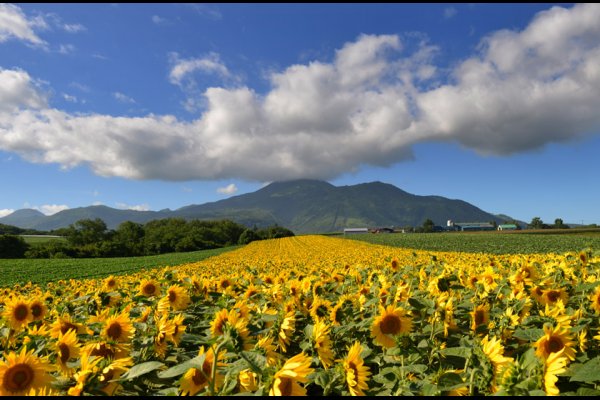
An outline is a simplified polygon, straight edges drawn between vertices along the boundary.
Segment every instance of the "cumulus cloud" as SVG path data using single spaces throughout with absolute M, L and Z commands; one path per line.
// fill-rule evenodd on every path
M 0 67 L 0 112 L 14 112 L 20 109 L 28 108 L 29 109 L 39 109 L 47 106 L 47 101 L 46 96 L 39 88 L 39 84 L 30 77 L 28 73 L 22 70 L 5 70 Z M 0 127 L 4 121 L 0 120 Z
M 216 74 L 222 78 L 231 78 L 232 75 L 220 59 L 220 57 L 217 53 L 211 52 L 207 56 L 199 58 L 183 59 L 179 57 L 178 53 L 174 52 L 169 55 L 172 66 L 169 75 L 169 81 L 174 84 L 179 86 L 183 85 L 185 79 L 190 77 L 195 71 L 200 71 L 204 73 Z
M 38 45 L 42 46 L 47 43 L 36 35 L 33 29 L 35 27 L 42 27 L 46 25 L 43 19 L 28 19 L 27 17 L 18 6 L 4 3 L 0 3 L 0 43 L 12 39 L 16 39 L 28 42 L 34 45 Z
M 150 208 L 148 204 L 133 205 L 129 205 L 125 203 L 117 202 L 119 203 L 116 203 L 117 208 L 130 210 L 141 211 L 146 211 L 150 210 Z
M 4 217 L 11 214 L 16 210 L 12 209 L 0 209 L 0 218 Z
M 46 215 L 52 215 L 64 210 L 71 208 L 66 205 L 57 205 L 51 204 L 53 205 L 48 205 L 36 206 L 32 208 L 41 212 Z
M 0 82 L 14 80 L 10 88 L 0 85 L 0 149 L 17 153 L 31 162 L 60 164 L 67 168 L 86 163 L 98 175 L 142 179 L 181 180 L 234 178 L 257 181 L 309 178 L 330 179 L 366 164 L 384 166 L 412 158 L 411 146 L 422 141 L 455 141 L 481 154 L 506 155 L 540 148 L 550 142 L 566 141 L 600 131 L 600 4 L 579 4 L 570 8 L 554 7 L 538 14 L 523 31 L 504 30 L 492 33 L 482 40 L 476 53 L 456 64 L 449 74 L 435 64 L 436 47 L 418 38 L 417 46 L 408 46 L 410 38 L 396 35 L 363 35 L 341 47 L 330 62 L 313 62 L 293 65 L 269 75 L 270 90 L 259 94 L 247 86 L 209 87 L 201 93 L 205 111 L 194 121 L 183 121 L 169 115 L 148 115 L 144 117 L 115 117 L 107 115 L 74 115 L 48 106 L 30 76 L 19 70 L 0 70 Z M 169 80 L 180 86 L 196 71 L 226 76 L 230 72 L 217 55 L 183 61 L 175 53 Z
M 230 195 L 231 195 L 237 192 L 238 190 L 237 186 L 236 185 L 232 183 L 233 184 L 230 184 L 225 187 L 221 187 L 217 189 L 217 192 L 221 194 Z

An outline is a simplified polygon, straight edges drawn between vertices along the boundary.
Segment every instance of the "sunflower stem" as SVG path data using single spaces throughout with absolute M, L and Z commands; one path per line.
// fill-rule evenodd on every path
M 218 355 L 220 350 L 223 344 L 224 345 L 226 341 L 227 340 L 224 340 L 217 344 L 217 345 L 214 351 L 213 363 L 211 373 L 211 377 L 209 389 L 211 397 L 215 395 L 215 382 L 217 369 Z

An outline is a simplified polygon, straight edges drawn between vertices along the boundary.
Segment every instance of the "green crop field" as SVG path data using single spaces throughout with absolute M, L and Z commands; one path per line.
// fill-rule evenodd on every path
M 416 233 L 404 234 L 400 233 L 386 234 L 364 234 L 346 235 L 345 238 L 364 241 L 371 243 L 421 250 L 465 252 L 474 253 L 510 254 L 534 254 L 553 253 L 578 252 L 584 249 L 591 249 L 600 252 L 600 236 L 597 232 L 589 233 L 566 234 L 510 233 L 487 232 L 475 233 L 447 232 L 445 233 Z
M 25 241 L 28 244 L 33 246 L 51 241 L 61 241 L 66 242 L 67 240 L 66 238 L 57 236 L 41 235 L 21 235 L 21 236 Z
M 171 253 L 154 256 L 110 258 L 76 259 L 0 259 L 0 288 L 30 282 L 37 284 L 43 284 L 51 281 L 106 277 L 110 275 L 120 275 L 132 273 L 142 270 L 165 266 L 171 266 L 195 262 L 239 248 L 241 246 L 233 246 L 224 248 L 182 253 Z

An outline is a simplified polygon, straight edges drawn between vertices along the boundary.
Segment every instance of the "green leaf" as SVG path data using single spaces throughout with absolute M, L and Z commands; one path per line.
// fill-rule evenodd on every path
M 135 378 L 146 374 L 160 368 L 164 366 L 164 363 L 156 361 L 147 362 L 135 365 L 120 377 L 120 380 L 127 380 Z
M 254 352 L 246 351 L 241 351 L 240 355 L 248 364 L 254 373 L 262 374 L 262 372 L 267 366 L 267 361 L 266 357 L 260 354 Z
M 580 367 L 577 371 L 570 379 L 571 382 L 580 382 L 591 383 L 600 381 L 600 375 L 598 372 L 600 369 L 600 357 L 597 357 L 585 363 L 582 367 Z
M 598 396 L 600 395 L 600 391 L 596 389 L 584 387 L 580 387 L 579 389 L 578 387 L 576 394 L 579 396 Z
M 437 383 L 439 388 L 443 391 L 447 391 L 455 389 L 459 387 L 462 387 L 467 385 L 462 379 L 460 375 L 456 373 L 452 372 L 446 372 L 439 377 Z
M 471 348 L 465 347 L 450 347 L 452 348 L 447 348 L 440 350 L 440 353 L 445 356 L 454 356 L 458 357 L 467 358 L 472 355 L 471 354 L 472 352 Z
M 515 338 L 532 342 L 536 341 L 544 335 L 544 333 L 543 329 L 537 328 L 523 329 L 519 328 L 512 334 Z
M 196 368 L 202 370 L 203 364 L 206 357 L 206 353 L 205 353 L 194 358 L 172 367 L 165 371 L 159 372 L 158 377 L 162 379 L 175 377 L 185 373 L 191 368 Z

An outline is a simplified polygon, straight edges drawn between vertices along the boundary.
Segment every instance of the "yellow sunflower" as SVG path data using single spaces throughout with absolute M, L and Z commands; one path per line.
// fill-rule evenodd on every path
M 283 366 L 274 376 L 273 384 L 269 392 L 269 395 L 274 396 L 306 396 L 306 389 L 298 383 L 308 383 L 308 378 L 306 377 L 314 371 L 310 366 L 311 362 L 310 358 L 302 352 L 287 360 Z
M 369 367 L 364 365 L 364 361 L 360 355 L 362 348 L 360 342 L 356 341 L 349 349 L 346 359 L 344 359 L 343 364 L 349 391 L 352 396 L 365 396 L 364 390 L 368 390 L 368 383 L 367 385 L 368 377 L 371 375 Z
M 211 324 L 210 330 L 213 337 L 220 336 L 224 334 L 224 328 L 226 323 L 229 319 L 231 313 L 226 309 L 222 309 L 216 313 Z M 232 312 L 235 314 L 235 311 Z
M 275 344 L 273 344 L 273 338 L 269 336 L 259 337 L 259 338 L 255 346 L 255 349 L 260 351 L 267 359 L 267 364 L 273 366 L 277 364 L 277 362 L 282 356 L 278 353 L 276 351 L 277 348 Z
M 111 341 L 118 342 L 129 342 L 133 337 L 135 330 L 132 323 L 129 318 L 129 315 L 126 313 L 121 313 L 121 314 L 107 318 L 103 329 L 101 335 Z
M 18 331 L 29 323 L 33 320 L 33 318 L 30 307 L 28 302 L 23 299 L 19 297 L 13 297 L 5 302 L 5 309 L 3 315 L 7 320 L 11 329 Z
M 57 319 L 53 322 L 51 326 L 50 332 L 50 336 L 57 339 L 60 333 L 65 334 L 71 329 L 75 330 L 79 334 L 91 333 L 93 332 L 81 324 L 74 322 L 70 314 L 64 314 L 57 317 Z
M 160 284 L 152 279 L 143 279 L 140 283 L 139 290 L 139 294 L 143 296 L 149 297 L 160 296 L 161 294 Z
M 309 312 L 314 321 L 328 317 L 331 311 L 331 302 L 322 298 L 315 296 L 314 300 L 310 308 Z
M 0 396 L 21 396 L 26 394 L 33 389 L 37 391 L 49 387 L 53 377 L 48 373 L 53 369 L 45 360 L 41 359 L 34 355 L 34 349 L 28 352 L 24 346 L 20 353 L 11 352 L 5 356 L 5 361 L 0 361 Z
M 278 344 L 281 349 L 284 353 L 287 351 L 287 347 L 290 343 L 291 337 L 295 329 L 296 317 L 295 319 L 295 314 L 293 311 L 286 313 L 281 324 L 279 328 L 278 335 Z
M 500 376 L 505 368 L 513 362 L 513 358 L 503 356 L 504 348 L 502 345 L 500 340 L 496 338 L 489 339 L 487 334 L 481 341 L 483 351 L 492 363 L 494 370 L 494 376 L 496 377 Z
M 97 365 L 103 358 L 89 356 L 86 352 L 81 352 L 80 365 L 78 372 L 73 376 L 76 381 L 76 385 L 68 389 L 67 394 L 73 396 L 80 396 L 84 390 L 85 385 L 89 376 L 96 373 L 98 369 Z
M 103 290 L 106 292 L 111 292 L 117 289 L 118 287 L 118 283 L 116 279 L 116 278 L 112 275 L 103 280 Z
M 380 314 L 375 318 L 371 328 L 371 335 L 374 339 L 375 344 L 388 348 L 395 346 L 395 337 L 398 335 L 408 333 L 412 330 L 412 318 L 405 316 L 406 312 L 404 309 L 390 305 L 385 308 L 381 305 L 379 306 Z
M 99 374 L 99 381 L 102 382 L 100 389 L 101 391 L 110 396 L 115 395 L 122 387 L 117 381 L 122 374 L 128 371 L 133 364 L 132 358 L 129 357 L 125 358 L 114 360 L 107 366 L 103 368 L 101 374 Z
M 333 361 L 334 355 L 332 350 L 331 341 L 329 334 L 330 329 L 324 321 L 320 320 L 314 324 L 312 337 L 314 344 L 315 348 L 317 351 L 318 357 L 322 364 L 325 369 L 332 365 Z
M 574 347 L 576 344 L 568 330 L 558 325 L 554 329 L 550 324 L 546 323 L 543 328 L 545 334 L 534 343 L 536 350 L 536 355 L 544 360 L 548 358 L 550 354 L 560 352 L 558 351 L 563 351 L 563 355 L 571 361 L 575 359 L 575 351 Z
M 47 306 L 46 306 L 44 301 L 40 298 L 34 298 L 29 304 L 30 312 L 31 310 L 32 320 L 34 321 L 38 321 L 43 319 L 47 313 L 48 311 Z
M 201 369 L 193 368 L 189 369 L 180 380 L 180 386 L 179 388 L 182 395 L 194 396 L 203 389 L 209 386 L 211 382 L 213 369 L 213 364 L 215 356 L 213 348 L 210 348 L 206 353 Z M 215 376 L 214 388 L 217 389 L 221 386 L 224 380 L 224 376 L 220 374 L 218 368 L 217 369 Z M 217 367 L 224 365 L 219 361 L 223 359 L 225 353 L 224 351 L 218 354 L 217 362 Z M 202 345 L 198 354 L 199 355 L 205 354 L 205 349 Z
M 57 352 L 57 364 L 62 374 L 68 377 L 73 374 L 73 369 L 67 366 L 67 362 L 72 359 L 79 357 L 80 351 L 80 347 L 75 330 L 70 330 L 65 334 L 60 333 L 55 347 Z
M 564 288 L 560 288 L 558 289 L 547 289 L 543 290 L 541 299 L 541 303 L 545 305 L 546 304 L 550 304 L 550 305 L 554 304 L 559 300 L 561 300 L 563 304 L 567 304 L 568 300 L 568 294 Z
M 174 330 L 170 338 L 171 341 L 177 346 L 179 346 L 179 344 L 184 333 L 185 333 L 186 327 L 183 323 L 184 318 L 182 314 L 177 314 L 172 320 L 172 322 L 174 326 Z
M 597 286 L 597 287 L 594 293 L 592 294 L 590 299 L 592 304 L 592 308 L 598 313 L 600 314 L 600 286 Z
M 184 288 L 180 286 L 176 285 L 171 285 L 167 291 L 166 299 L 168 299 L 168 303 L 173 310 L 177 311 L 181 311 L 187 308 L 191 301 L 189 296 Z
M 560 392 L 556 385 L 558 378 L 556 375 L 566 372 L 566 365 L 568 361 L 567 357 L 563 354 L 564 348 L 557 352 L 552 353 L 546 358 L 544 368 L 544 388 L 547 395 L 552 396 L 557 396 Z
M 472 318 L 471 330 L 475 331 L 478 326 L 483 325 L 487 325 L 490 319 L 489 310 L 489 305 L 477 305 L 473 311 L 469 313 Z
M 258 376 L 254 371 L 253 373 L 250 369 L 246 369 L 239 372 L 238 379 L 240 384 L 240 388 L 242 392 L 255 392 L 258 388 Z

